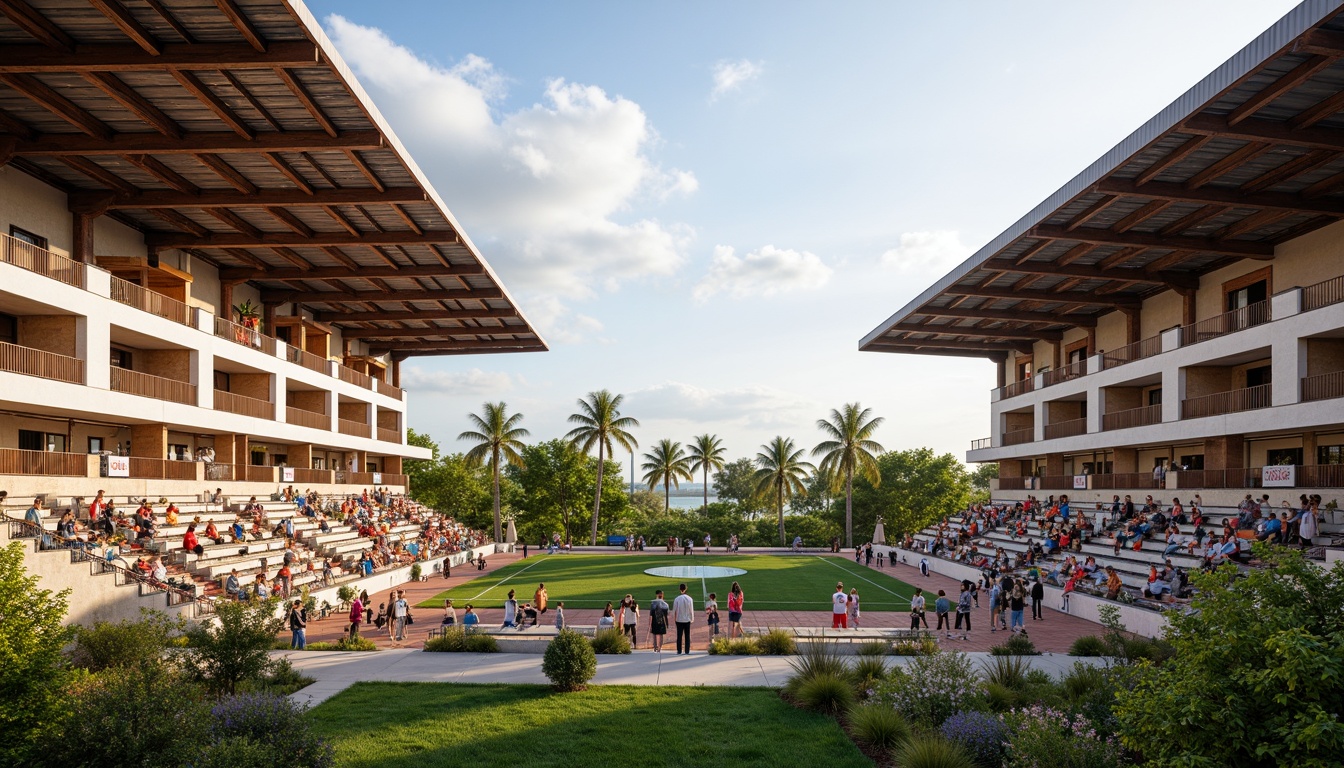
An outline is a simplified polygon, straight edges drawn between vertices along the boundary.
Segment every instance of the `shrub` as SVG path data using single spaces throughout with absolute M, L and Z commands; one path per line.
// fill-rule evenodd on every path
M 893 642 L 890 647 L 890 655 L 911 656 L 931 655 L 939 652 L 939 648 L 935 639 L 930 636 L 918 639 L 902 639 Z
M 915 736 L 895 751 L 896 764 L 904 768 L 976 768 L 976 764 L 961 746 L 936 736 Z
M 785 693 L 791 696 L 795 696 L 799 687 L 809 679 L 819 676 L 845 677 L 849 669 L 844 658 L 837 653 L 833 644 L 818 642 L 814 642 L 806 645 L 795 659 L 789 661 L 794 673 L 786 682 L 784 688 Z
M 993 656 L 1012 656 L 1039 655 L 1039 652 L 1029 638 L 1023 635 L 1017 635 L 1009 637 L 1005 642 L 991 647 L 990 651 Z
M 174 638 L 185 629 L 184 621 L 172 619 L 160 612 L 143 609 L 140 621 L 98 622 L 91 628 L 79 626 L 75 628 L 75 643 L 69 654 L 72 665 L 94 672 L 116 667 L 135 667 L 163 663 Z
M 411 581 L 420 581 L 423 571 L 421 564 L 417 562 L 412 565 L 409 573 Z
M 281 658 L 276 660 L 270 674 L 261 680 L 253 681 L 245 681 L 240 684 L 240 691 L 256 693 L 263 692 L 281 695 L 287 695 L 299 690 L 315 682 L 313 678 L 302 675 L 294 668 L 288 659 Z
M 850 680 L 845 677 L 827 674 L 814 676 L 799 685 L 796 696 L 799 703 L 806 708 L 832 715 L 838 714 L 847 710 L 854 704 L 856 697 Z
M 337 598 L 339 602 L 348 605 L 354 600 L 358 593 L 353 586 L 349 584 L 339 586 L 337 593 Z
M 776 628 L 757 636 L 755 640 L 761 654 L 768 655 L 793 655 L 797 653 L 797 644 L 793 635 L 784 630 Z
M 1115 734 L 1118 724 L 1114 710 L 1117 692 L 1122 689 L 1120 677 L 1125 672 L 1119 668 L 1104 668 L 1076 662 L 1072 668 L 1062 679 L 1060 689 L 1065 701 L 1071 709 L 1088 717 L 1098 732 L 1107 736 Z
M 362 652 L 377 651 L 378 649 L 375 643 L 371 640 L 361 637 L 355 638 L 343 637 L 336 642 L 320 641 L 307 644 L 306 651 L 335 651 Z
M 908 721 L 936 729 L 948 717 L 957 711 L 978 709 L 986 705 L 980 675 L 965 653 L 943 652 L 931 655 L 917 657 L 905 667 L 904 674 L 880 685 L 876 693 L 877 698 L 903 714 Z
M 859 706 L 851 709 L 848 714 L 848 721 L 852 734 L 856 740 L 872 749 L 888 752 L 908 740 L 912 734 L 912 730 L 899 713 L 885 706 Z
M 970 758 L 981 768 L 998 768 L 1001 764 L 1005 739 L 1004 725 L 999 717 L 979 712 L 971 711 L 956 713 L 947 719 L 940 728 L 940 732 L 947 741 L 960 745 Z
M 882 656 L 888 655 L 891 649 L 891 643 L 886 641 L 872 641 L 861 644 L 855 651 L 856 655 L 863 657 Z
M 271 747 L 243 738 L 233 737 L 205 746 L 190 764 L 192 768 L 271 768 L 275 763 L 275 756 Z
M 494 653 L 498 652 L 498 644 L 494 636 L 486 634 L 467 634 L 465 645 L 464 651 L 476 653 Z
M 330 768 L 334 763 L 334 752 L 331 747 L 313 733 L 304 707 L 295 704 L 284 696 L 266 693 L 256 693 L 227 697 L 218 702 L 211 711 L 212 718 L 210 729 L 212 739 L 217 742 L 233 739 L 243 739 L 270 750 L 273 765 L 277 768 Z
M 632 650 L 629 638 L 622 632 L 613 628 L 598 631 L 590 642 L 595 653 L 600 654 L 630 654 Z
M 1098 657 L 1106 655 L 1107 648 L 1105 643 L 1100 637 L 1088 635 L 1077 638 L 1072 644 L 1069 651 L 1069 655 L 1080 657 Z
M 575 691 L 584 689 L 587 682 L 596 674 L 596 658 L 592 647 L 586 639 L 572 630 L 564 629 L 549 643 L 543 658 L 543 671 L 556 689 L 560 691 Z M 471 638 L 488 637 L 481 635 L 472 635 Z
M 187 632 L 189 647 L 185 654 L 187 665 L 196 678 L 216 693 L 233 694 L 242 680 L 263 678 L 270 670 L 272 663 L 268 653 L 284 621 L 275 615 L 279 599 L 243 603 L 224 601 L 216 601 L 217 623 L 203 623 L 192 626 Z
M 859 656 L 854 659 L 853 664 L 849 671 L 849 675 L 856 688 L 864 695 L 876 685 L 887 678 L 887 669 L 884 657 L 866 656 Z
M 995 684 L 1011 690 L 1023 690 L 1026 686 L 1027 662 L 1020 656 L 1006 656 L 996 655 L 984 661 L 983 666 L 985 680 L 989 684 Z
M 1122 768 L 1126 763 L 1123 749 L 1115 737 L 1101 735 L 1086 716 L 1058 711 L 1046 706 L 1034 705 L 1028 708 L 1016 710 L 1002 717 L 1009 732 L 1004 764 L 1008 768 L 1034 768 L 1041 764 L 1085 768 Z
M 467 635 L 463 627 L 450 627 L 445 630 L 444 634 L 425 641 L 422 650 L 429 652 L 461 652 L 466 650 L 466 641 Z

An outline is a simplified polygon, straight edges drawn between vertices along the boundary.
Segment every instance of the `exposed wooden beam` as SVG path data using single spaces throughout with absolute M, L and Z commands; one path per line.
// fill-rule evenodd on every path
M 322 129 L 331 136 L 336 136 L 339 132 L 331 119 L 326 115 L 308 90 L 295 74 L 284 68 L 277 68 L 273 71 L 305 108 Z
M 92 159 L 85 157 L 66 157 L 61 159 L 65 164 L 112 189 L 128 194 L 136 191 L 137 187 L 133 184 L 100 165 Z
M 184 43 L 191 44 L 196 42 L 195 38 L 186 27 L 181 24 L 174 16 L 163 4 L 160 0 L 144 0 L 174 31 L 182 40 Z
M 1312 184 L 1302 190 L 1300 194 L 1303 198 L 1312 199 L 1329 194 L 1344 186 L 1344 172 L 1338 172 Z
M 208 153 L 195 154 L 196 159 L 234 187 L 238 191 L 248 195 L 257 193 L 258 187 L 240 172 L 229 164 L 220 156 Z
M 1081 226 L 1103 211 L 1118 200 L 1118 196 L 1109 195 L 1105 195 L 1082 212 L 1069 221 L 1065 228 L 1071 230 Z
M 179 84 L 240 136 L 250 141 L 256 138 L 257 132 L 234 112 L 231 107 L 208 86 L 193 73 L 185 70 L 175 69 L 170 71 Z
M 288 227 L 296 234 L 305 238 L 310 238 L 314 235 L 314 231 L 306 224 L 286 208 L 278 207 L 272 207 L 266 209 L 269 214 Z
M 1289 125 L 1295 129 L 1308 128 L 1344 109 L 1344 90 L 1336 92 L 1294 116 L 1288 120 Z
M 331 173 L 327 171 L 323 164 L 319 162 L 308 152 L 301 152 L 300 156 L 309 166 L 312 170 L 316 173 L 332 188 L 340 188 L 344 186 Z
M 400 291 L 391 296 L 380 291 L 353 291 L 349 293 L 314 291 L 272 291 L 263 293 L 263 301 L 272 301 L 276 303 L 299 302 L 339 302 L 384 301 L 390 298 L 399 301 L 440 300 L 475 300 L 503 298 L 503 292 L 498 288 L 488 288 L 471 289 Z
M 900 343 L 881 341 L 874 341 L 860 348 L 860 351 L 905 353 L 910 354 L 926 354 L 965 357 L 987 357 L 1008 352 L 1027 354 L 1031 351 L 1029 345 L 958 344 L 954 342 Z
M 231 249 L 225 252 L 236 259 L 245 263 L 250 264 L 254 267 L 260 270 L 268 270 L 272 267 L 263 260 L 247 251 L 240 249 Z M 222 283 L 226 285 L 229 283 Z
M 198 237 L 205 235 L 209 232 L 206 228 L 177 211 L 172 209 L 151 209 L 150 213 L 183 231 Z
M 1291 51 L 1297 53 L 1311 53 L 1329 56 L 1337 56 L 1344 55 L 1344 33 L 1318 28 L 1308 31 L 1292 43 Z
M 1257 258 L 1273 257 L 1273 246 L 1257 243 L 1220 243 L 1202 238 L 1155 235 L 1137 232 L 1116 233 L 1109 230 L 1085 227 L 1069 232 L 1061 228 L 1038 226 L 1028 232 L 1027 236 L 1103 244 L 1169 249 L 1183 249 Z
M 311 196 L 296 190 L 260 190 L 253 194 L 219 191 L 203 191 L 200 195 L 187 197 L 175 192 L 150 191 L 117 196 L 108 203 L 108 209 L 145 209 L 158 207 L 231 208 L 262 208 L 274 206 L 328 206 L 340 204 L 407 202 L 422 202 L 426 194 L 420 188 L 391 188 L 381 193 L 371 189 L 349 188 L 340 190 L 315 190 Z
M 430 242 L 453 242 L 453 230 L 435 230 L 421 234 L 401 232 L 363 233 L 357 236 L 342 232 L 314 232 L 310 234 L 292 233 L 264 233 L 256 237 L 243 234 L 220 234 L 200 239 L 190 238 L 178 235 L 146 233 L 146 242 L 152 247 L 179 247 L 202 248 L 287 246 L 342 246 L 415 245 Z M 182 205 L 189 208 L 194 204 L 190 201 L 183 201 Z
M 1269 151 L 1274 145 L 1264 142 L 1253 142 L 1247 144 L 1216 161 L 1192 176 L 1184 183 L 1187 189 L 1196 189 L 1212 181 Z
M 107 72 L 85 72 L 84 77 L 143 121 L 163 134 L 180 140 L 184 134 L 183 128 L 165 113 L 116 76 Z
M 237 74 L 227 69 L 221 69 L 220 74 L 229 84 L 259 115 L 274 131 L 283 131 L 284 127 L 270 112 L 258 97 L 240 79 Z
M 301 272 L 308 272 L 312 270 L 312 264 L 290 248 L 279 247 L 270 249 L 277 255 L 292 265 Z M 264 275 L 257 275 L 256 278 L 260 278 Z
M 374 188 L 380 191 L 385 190 L 385 185 L 375 172 L 357 151 L 353 150 L 346 150 L 345 154 L 348 160 L 361 172 Z
M 276 169 L 300 190 L 307 194 L 311 195 L 314 190 L 310 183 L 282 157 L 276 153 L 267 153 L 266 158 L 271 164 Z
M 236 133 L 212 132 L 188 132 L 180 139 L 149 133 L 118 133 L 107 138 L 82 136 L 77 134 L 42 134 L 20 142 L 15 151 L 19 156 L 45 156 L 143 153 L 166 154 L 176 153 L 189 154 L 209 153 L 220 154 L 313 150 L 376 149 L 385 147 L 383 137 L 376 131 L 346 132 L 335 138 L 319 132 L 263 132 L 251 138 Z
M 248 46 L 234 43 L 163 44 L 159 55 L 153 55 L 134 44 L 79 44 L 74 51 L 66 51 L 41 45 L 7 45 L 0 49 L 0 73 L 16 73 L 161 72 L 167 69 L 196 70 L 217 70 L 225 68 L 232 70 L 274 69 L 278 67 L 311 67 L 321 62 L 320 49 L 311 43 L 299 41 L 276 43 L 265 53 L 257 53 Z M 0 0 L 1 8 L 7 0 Z
M 179 192 L 190 195 L 196 195 L 200 190 L 196 185 L 156 158 L 151 155 L 126 155 L 125 159 Z
M 1152 200 L 1127 215 L 1113 225 L 1112 230 L 1117 233 L 1123 233 L 1129 230 L 1160 212 L 1171 204 L 1168 200 Z
M 1031 245 L 1026 248 L 1023 252 L 1015 257 L 1015 263 L 1024 263 L 1037 253 L 1052 243 L 1054 240 L 1046 239 L 1039 239 Z
M 1216 138 L 1234 139 L 1251 142 L 1267 142 L 1313 149 L 1326 149 L 1344 152 L 1344 132 L 1328 128 L 1307 128 L 1295 129 L 1285 122 L 1260 118 L 1247 118 L 1235 126 L 1228 124 L 1226 117 L 1201 114 L 1188 118 L 1182 122 L 1177 130 L 1188 133 L 1196 133 Z
M 65 55 L 74 53 L 76 46 L 75 41 L 58 26 L 22 0 L 0 0 L 0 9 L 15 25 L 40 42 L 48 49 L 53 49 Z
M 1317 73 L 1334 62 L 1339 54 L 1330 55 L 1313 55 L 1270 84 L 1261 88 L 1253 95 L 1227 115 L 1228 124 L 1234 126 L 1247 119 L 1279 97 L 1292 90 Z
M 1135 179 L 1136 185 L 1142 185 L 1152 180 L 1169 168 L 1187 157 L 1199 149 L 1210 140 L 1208 136 L 1193 136 L 1145 169 Z
M 1232 206 L 1222 205 L 1206 205 L 1167 225 L 1158 231 L 1163 236 L 1183 235 L 1184 233 L 1210 219 L 1215 218 L 1230 210 Z
M 1133 194 L 1192 203 L 1221 204 L 1250 208 L 1273 208 L 1311 213 L 1331 214 L 1344 216 L 1344 201 L 1334 200 L 1308 200 L 1297 195 L 1264 192 L 1246 195 L 1241 194 L 1238 190 L 1215 187 L 1205 187 L 1198 189 L 1189 189 L 1181 185 L 1154 182 L 1144 186 L 1141 192 L 1133 188 L 1132 182 L 1118 179 L 1103 179 L 1096 184 L 1097 188 L 1122 194 Z
M 445 267 L 437 265 L 392 267 L 387 265 L 358 265 L 353 269 L 345 267 L 313 267 L 302 271 L 281 269 L 270 270 L 263 274 L 250 270 L 227 268 L 220 270 L 221 279 L 226 279 L 243 281 L 257 279 L 284 281 L 307 279 L 338 279 L 347 278 L 372 279 L 402 277 L 424 277 L 428 278 L 484 274 L 484 267 L 478 263 Z
M 1141 269 L 1104 269 L 1093 266 L 1075 265 L 1062 265 L 1046 262 L 1029 262 L 1019 265 L 1007 260 L 989 260 L 984 264 L 983 268 L 1009 272 L 1044 275 L 1056 275 L 1088 279 L 1119 280 L 1159 284 L 1174 284 L 1182 282 L 1193 281 L 1197 286 L 1197 280 L 1187 275 L 1145 275 Z
M 265 54 L 269 45 L 253 25 L 248 17 L 236 4 L 233 0 L 215 0 L 215 4 L 229 21 L 255 51 Z
M 1145 265 L 1144 270 L 1152 274 L 1159 274 L 1166 270 L 1192 258 L 1196 254 L 1192 251 L 1180 250 L 1176 250 L 1164 255 Z
M 114 134 L 113 129 L 83 108 L 31 75 L 23 74 L 0 74 L 0 80 L 49 111 L 66 121 L 91 137 L 106 140 L 111 139 Z
M 1214 237 L 1221 239 L 1234 237 L 1294 215 L 1294 213 L 1280 210 L 1262 210 L 1235 222 L 1229 224 L 1214 234 Z
M 1095 267 L 1102 269 L 1109 270 L 1118 266 L 1126 262 L 1149 249 L 1141 247 L 1127 247 L 1119 250 L 1114 253 L 1107 256 L 1095 263 Z
M 1065 314 L 1054 312 L 1033 312 L 1015 309 L 1005 310 L 981 309 L 957 307 L 953 308 L 926 307 L 911 313 L 912 314 L 959 318 L 1001 320 L 1025 323 L 1056 324 L 1065 324 L 1080 327 L 1096 327 L 1096 316 L 1077 314 Z
M 23 122 L 12 116 L 3 110 L 0 110 L 0 128 L 18 140 L 30 140 L 38 135 L 33 129 Z M 9 148 L 11 158 L 18 156 L 19 141 L 14 141 Z
M 343 213 L 333 206 L 323 206 L 324 210 L 330 217 L 344 228 L 351 236 L 361 237 L 365 234 L 347 217 Z
M 989 329 L 966 326 L 946 325 L 924 325 L 913 323 L 899 323 L 888 328 L 887 333 L 915 333 L 960 336 L 979 336 L 985 338 L 1003 339 L 1056 340 L 1062 339 L 1063 331 L 1025 328 L 1014 329 L 1002 328 Z M 884 338 L 880 341 L 916 342 L 925 340 L 906 337 L 902 338 Z M 938 341 L 929 339 L 933 344 Z
M 445 356 L 459 354 L 469 354 L 473 355 L 499 353 L 540 352 L 548 351 L 548 347 L 538 340 L 531 340 L 525 343 L 517 342 L 515 346 L 478 346 L 464 347 L 458 346 L 446 347 L 430 344 L 418 343 L 413 346 L 406 347 L 402 346 L 392 347 L 382 345 L 370 348 L 374 354 L 393 353 L 394 360 L 420 356 Z
M 452 327 L 402 328 L 352 328 L 342 327 L 342 336 L 349 338 L 378 339 L 415 338 L 429 339 L 434 337 L 471 335 L 495 333 L 503 334 L 512 333 L 527 333 L 528 329 L 524 326 L 508 327 L 468 327 L 459 325 Z M 438 343 L 438 339 L 434 339 L 431 343 Z
M 315 313 L 316 319 L 323 322 L 342 323 L 421 320 L 423 321 L 449 319 L 465 320 L 486 319 L 502 319 L 519 317 L 517 310 L 512 308 L 497 309 L 493 308 L 473 309 L 469 308 L 455 309 L 446 309 L 441 308 L 427 310 L 367 311 L 363 312 L 341 311 L 324 311 Z
M 260 238 L 261 230 L 232 211 L 226 208 L 205 208 L 206 213 L 246 235 L 253 238 Z
M 117 0 L 88 0 L 92 6 L 106 17 L 143 50 L 148 54 L 157 57 L 162 54 L 162 44 Z
M 942 292 L 951 295 L 967 295 L 1001 299 L 1030 300 L 1043 302 L 1088 305 L 1117 306 L 1139 304 L 1139 298 L 1117 297 L 1102 298 L 1088 292 L 1071 292 L 1053 293 L 1048 291 L 968 287 L 954 285 L 947 288 Z
M 333 246 L 325 246 L 320 249 L 334 260 L 350 269 L 359 269 L 362 265 L 352 259 L 337 248 Z

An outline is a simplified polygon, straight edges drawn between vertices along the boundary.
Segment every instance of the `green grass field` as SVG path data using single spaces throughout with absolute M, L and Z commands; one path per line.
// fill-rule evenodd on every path
M 596 686 L 582 692 L 560 694 L 539 685 L 472 685 L 433 683 L 358 683 L 312 710 L 315 730 L 335 746 L 336 764 L 345 768 L 400 768 L 414 766 L 445 766 L 559 768 L 580 765 L 627 763 L 643 768 L 734 766 L 824 765 L 830 768 L 873 766 L 831 718 L 788 706 L 775 691 L 759 688 L 715 688 Z
M 564 601 L 567 608 L 601 608 L 609 601 L 616 602 L 628 592 L 645 608 L 657 589 L 663 589 L 670 599 L 676 593 L 679 579 L 651 576 L 642 571 L 653 567 L 700 565 L 740 568 L 748 573 L 730 578 L 687 581 L 688 590 L 700 608 L 706 593 L 717 593 L 720 610 L 726 612 L 726 597 L 732 581 L 738 581 L 745 595 L 747 623 L 752 610 L 829 611 L 836 581 L 858 589 L 864 611 L 907 611 L 914 587 L 843 558 L 808 555 L 763 555 L 684 557 L 677 555 L 542 555 L 524 559 L 494 572 L 441 593 L 419 605 L 424 608 L 442 608 L 444 599 L 452 599 L 459 613 L 468 602 L 477 607 L 502 607 L 510 588 L 516 590 L 520 602 L 530 601 L 538 583 L 545 582 L 551 602 Z

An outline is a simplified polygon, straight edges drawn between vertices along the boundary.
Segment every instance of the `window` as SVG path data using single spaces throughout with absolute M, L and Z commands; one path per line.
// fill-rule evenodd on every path
M 113 367 L 129 370 L 133 370 L 132 359 L 132 353 L 128 350 L 116 347 L 112 347 L 110 351 L 110 362 Z
M 1328 446 L 1318 446 L 1317 453 L 1317 464 L 1322 465 L 1335 465 L 1344 464 L 1344 445 L 1332 445 Z
M 1244 287 L 1229 291 L 1226 295 L 1226 310 L 1230 311 L 1243 308 L 1250 305 L 1264 301 L 1268 298 L 1268 282 L 1264 280 L 1259 280 Z
M 1179 458 L 1179 463 L 1182 468 L 1189 470 L 1204 470 L 1204 454 L 1198 454 L 1196 455 L 1184 455 Z
M 66 436 L 62 434 L 47 433 L 45 436 L 45 450 L 53 452 L 66 452 Z
M 230 391 L 230 375 L 225 372 L 216 370 L 214 373 L 214 390 L 228 392 Z
M 20 429 L 18 436 L 18 442 L 20 450 L 40 451 L 44 449 L 45 442 L 43 433 L 38 431 L 26 430 Z
M 0 342 L 14 344 L 18 344 L 17 331 L 17 318 L 10 315 L 0 313 Z
M 319 457 L 313 457 L 311 461 L 312 465 L 312 469 L 319 470 L 326 470 L 326 462 L 325 458 Z
M 277 466 L 284 465 L 288 466 L 288 459 L 287 454 L 276 454 L 272 456 L 273 463 Z
M 1266 464 L 1272 466 L 1295 465 L 1301 465 L 1303 457 L 1303 448 L 1281 448 L 1279 449 L 1270 449 L 1267 453 Z
M 88 453 L 93 454 L 101 453 L 103 451 L 104 439 L 101 437 L 88 437 Z
M 190 449 L 188 445 L 184 444 L 170 444 L 168 448 L 169 459 L 184 461 L 190 459 Z
M 255 450 L 255 449 L 250 452 L 251 465 L 256 466 L 266 466 L 266 452 L 263 450 Z
M 1162 388 L 1156 388 L 1147 392 L 1147 403 L 1149 406 L 1160 405 L 1162 402 Z
M 10 236 L 19 241 L 35 246 L 44 250 L 48 248 L 48 240 L 44 237 L 15 226 L 10 226 Z
M 1270 384 L 1272 381 L 1272 366 L 1266 365 L 1246 370 L 1246 387 L 1253 387 Z
M 1017 380 L 1021 381 L 1031 378 L 1033 374 L 1032 371 L 1033 366 L 1031 360 L 1027 358 L 1027 360 L 1017 362 Z
M 371 473 L 379 472 L 378 466 L 376 462 L 366 462 L 366 467 L 365 471 Z
M 273 329 L 276 339 L 287 344 L 291 344 L 291 326 L 278 326 Z

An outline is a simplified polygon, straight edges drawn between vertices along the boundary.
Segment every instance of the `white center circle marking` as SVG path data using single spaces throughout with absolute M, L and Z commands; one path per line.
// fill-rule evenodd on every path
M 711 579 L 728 578 L 747 574 L 746 570 L 728 567 L 708 566 L 667 566 L 647 569 L 645 573 L 652 576 L 673 579 Z

